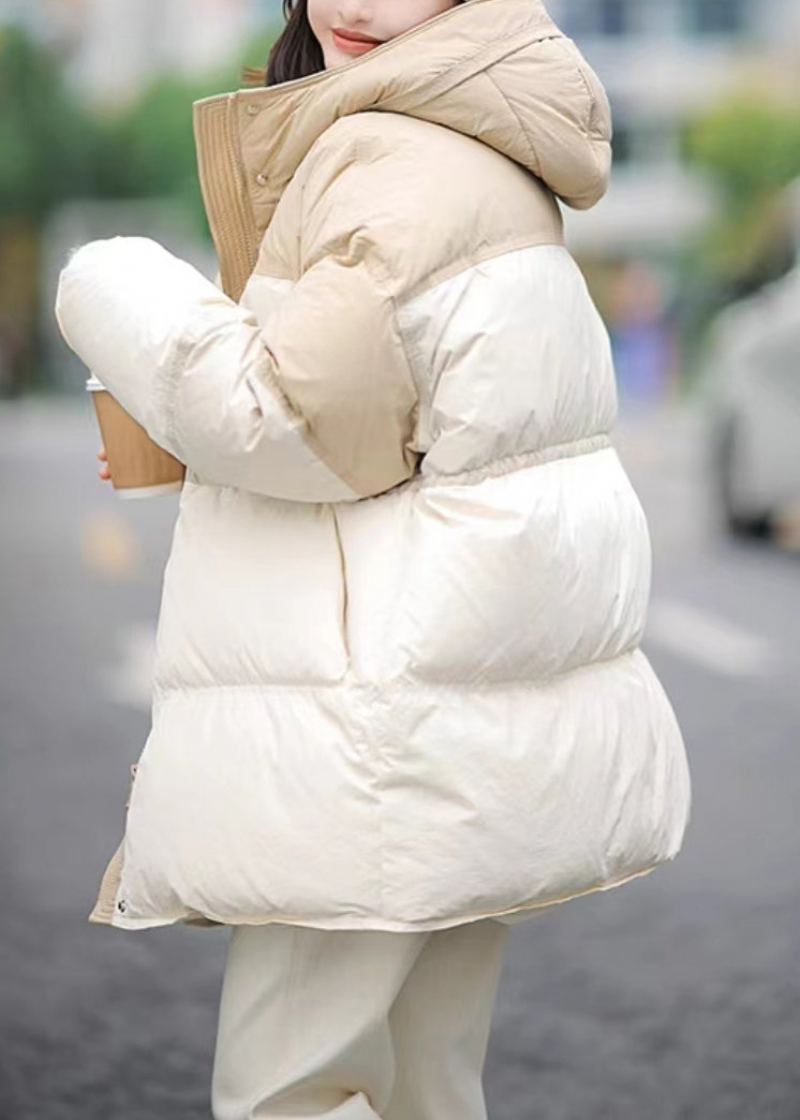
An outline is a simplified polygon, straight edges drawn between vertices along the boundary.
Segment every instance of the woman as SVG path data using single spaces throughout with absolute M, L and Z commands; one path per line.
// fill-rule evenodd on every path
M 149 238 L 108 238 L 75 250 L 60 277 L 56 311 L 67 341 L 158 443 L 188 465 L 159 614 L 151 730 L 134 773 L 124 839 L 108 866 L 91 919 L 130 931 L 178 922 L 233 925 L 223 987 L 211 1097 L 215 1120 L 304 1115 L 412 1120 L 485 1118 L 481 1074 L 508 925 L 562 901 L 641 877 L 677 855 L 688 819 L 691 793 L 684 744 L 670 702 L 640 646 L 650 588 L 650 544 L 644 512 L 609 438 L 618 407 L 608 334 L 564 240 L 560 202 L 581 210 L 595 205 L 608 187 L 611 127 L 608 101 L 596 74 L 535 0 L 300 0 L 264 71 L 245 72 L 257 85 L 194 103 L 199 179 L 220 263 L 218 287 Z

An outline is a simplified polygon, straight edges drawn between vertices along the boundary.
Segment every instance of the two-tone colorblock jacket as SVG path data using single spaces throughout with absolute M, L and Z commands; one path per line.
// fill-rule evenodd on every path
M 91 919 L 129 930 L 171 924 L 288 922 L 324 928 L 432 930 L 492 915 L 515 921 L 546 906 L 641 876 L 677 855 L 689 817 L 690 783 L 684 744 L 671 703 L 641 646 L 650 591 L 651 551 L 646 516 L 611 440 L 618 400 L 608 332 L 564 239 L 561 204 L 585 210 L 604 196 L 612 159 L 610 106 L 596 73 L 538 0 L 470 0 L 338 68 L 270 87 L 244 88 L 199 100 L 193 106 L 200 183 L 219 262 L 218 285 L 147 236 L 95 240 L 73 250 L 59 277 L 56 317 L 68 343 L 159 444 L 188 465 L 164 579 L 157 634 L 151 727 L 134 770 L 122 841 L 108 865 Z

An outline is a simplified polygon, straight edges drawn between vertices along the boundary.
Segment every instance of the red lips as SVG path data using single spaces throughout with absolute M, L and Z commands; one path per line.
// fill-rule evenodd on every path
M 366 43 L 376 45 L 382 42 L 382 40 L 352 31 L 336 27 L 332 29 L 338 37 L 359 43 Z

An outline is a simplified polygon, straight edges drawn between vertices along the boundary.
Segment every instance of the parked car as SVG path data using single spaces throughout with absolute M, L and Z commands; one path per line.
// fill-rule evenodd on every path
M 793 521 L 800 537 L 800 263 L 788 273 L 749 296 L 726 307 L 712 323 L 704 373 L 704 382 L 710 470 L 723 523 L 733 534 L 769 536 L 779 529 L 782 534 Z

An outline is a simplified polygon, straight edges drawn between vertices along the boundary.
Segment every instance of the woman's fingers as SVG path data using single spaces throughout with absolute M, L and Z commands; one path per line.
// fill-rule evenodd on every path
M 99 477 L 104 480 L 109 480 L 111 477 L 109 467 L 106 465 L 100 468 L 98 472 Z M 107 453 L 105 447 L 101 446 L 97 456 L 101 460 L 107 463 Z

